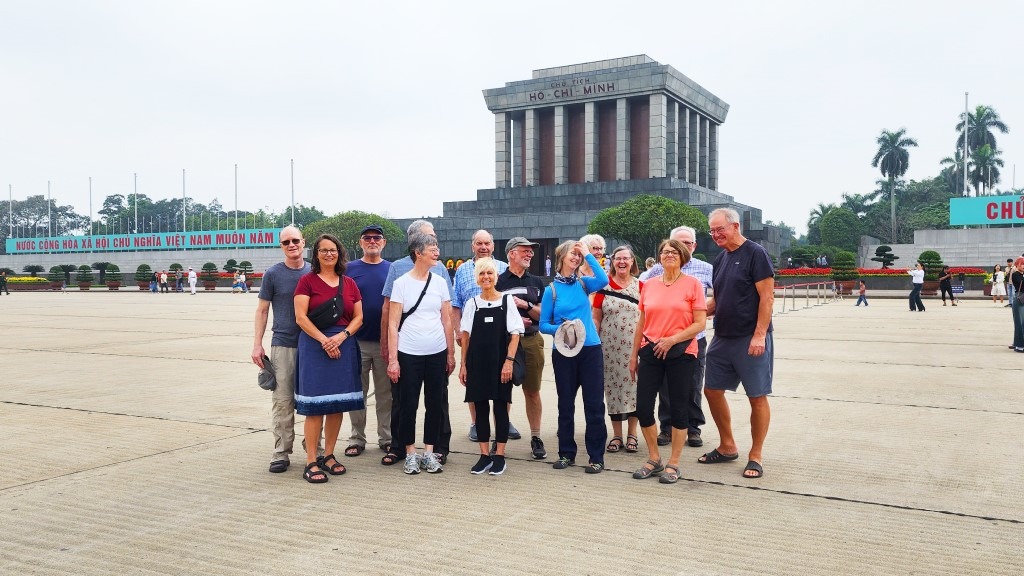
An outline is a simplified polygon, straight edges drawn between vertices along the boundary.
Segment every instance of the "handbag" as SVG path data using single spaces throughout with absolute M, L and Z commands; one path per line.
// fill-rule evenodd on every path
M 511 382 L 517 386 L 522 385 L 525 379 L 525 354 L 520 337 L 520 342 L 516 350 L 513 361 Z M 504 294 L 502 300 L 502 304 L 501 309 L 502 313 L 506 313 L 506 302 L 508 295 Z M 507 350 L 508 343 L 512 336 L 506 332 L 505 349 Z
M 339 276 L 339 282 L 337 294 L 331 299 L 323 303 L 307 314 L 307 316 L 317 329 L 324 330 L 337 323 L 342 314 L 343 308 L 343 290 L 344 278 Z
M 664 360 L 669 360 L 678 358 L 685 354 L 687 348 L 693 340 L 692 338 L 682 342 L 678 343 L 672 346 L 666 354 Z M 659 360 L 654 353 L 654 346 L 655 342 L 645 336 L 646 344 L 639 350 L 639 355 L 647 361 L 654 361 Z
M 398 332 L 400 332 L 404 323 L 408 317 L 414 313 L 420 304 L 428 289 L 433 273 L 428 272 L 427 279 L 423 288 L 418 298 L 412 307 L 407 311 L 403 311 L 400 320 L 398 328 Z

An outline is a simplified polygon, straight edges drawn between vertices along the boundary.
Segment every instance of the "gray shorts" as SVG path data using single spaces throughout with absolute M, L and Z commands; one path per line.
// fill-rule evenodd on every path
M 705 389 L 736 391 L 741 382 L 748 397 L 755 398 L 772 394 L 773 362 L 773 332 L 768 332 L 765 343 L 765 353 L 760 356 L 749 356 L 748 351 L 750 342 L 753 336 L 734 338 L 726 338 L 715 335 L 707 350 L 705 380 Z

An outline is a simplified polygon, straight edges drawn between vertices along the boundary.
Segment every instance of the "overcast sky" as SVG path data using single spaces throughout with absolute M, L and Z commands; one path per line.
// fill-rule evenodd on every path
M 641 54 L 675 67 L 732 106 L 720 133 L 720 191 L 804 231 L 808 212 L 818 202 L 838 202 L 842 193 L 870 193 L 879 174 L 870 164 L 880 130 L 904 127 L 921 145 L 912 151 L 908 179 L 936 176 L 940 159 L 953 153 L 958 115 L 964 110 L 964 91 L 970 92 L 970 104 L 992 104 L 1012 130 L 998 139 L 1006 163 L 1002 188 L 1010 188 L 1015 163 L 1021 164 L 1017 185 L 1024 186 L 1024 70 L 1023 9 L 1020 2 L 643 2 L 386 2 L 355 5 L 346 2 L 84 1 L 5 1 L 0 3 L 0 184 L 13 186 L 14 199 L 44 193 L 49 179 L 56 200 L 88 213 L 88 177 L 93 177 L 93 213 L 108 194 L 131 192 L 133 171 L 138 173 L 139 192 L 158 199 L 181 195 L 184 168 L 188 195 L 205 204 L 217 197 L 227 210 L 234 208 L 233 165 L 239 165 L 239 209 L 282 211 L 290 202 L 289 159 L 295 159 L 295 200 L 329 213 L 358 208 L 395 217 L 440 216 L 443 201 L 475 199 L 476 189 L 494 187 L 493 115 L 485 108 L 481 90 L 528 78 L 535 69 Z

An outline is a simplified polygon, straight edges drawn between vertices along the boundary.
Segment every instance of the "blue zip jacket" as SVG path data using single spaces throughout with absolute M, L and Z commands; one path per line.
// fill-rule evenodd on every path
M 586 331 L 585 346 L 600 345 L 601 341 L 594 324 L 588 295 L 603 288 L 608 285 L 608 276 L 592 254 L 586 253 L 585 260 L 594 272 L 594 276 L 581 278 L 570 286 L 557 281 L 552 282 L 556 287 L 556 298 L 552 298 L 550 284 L 545 290 L 542 300 L 539 322 L 541 333 L 553 335 L 564 320 L 580 319 L 583 323 Z

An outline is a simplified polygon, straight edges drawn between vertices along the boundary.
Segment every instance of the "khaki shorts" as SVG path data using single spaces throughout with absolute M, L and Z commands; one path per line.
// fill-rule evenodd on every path
M 541 388 L 542 375 L 545 363 L 544 358 L 545 354 L 543 337 L 539 332 L 520 338 L 520 344 L 524 349 L 526 374 L 522 387 L 524 391 L 539 392 Z

